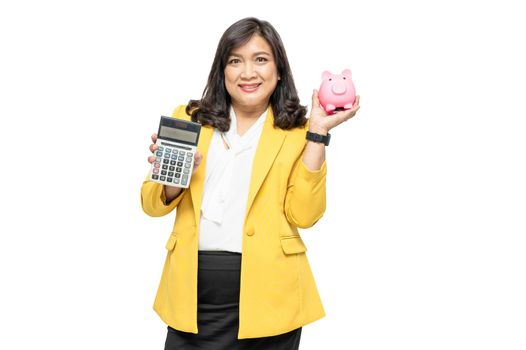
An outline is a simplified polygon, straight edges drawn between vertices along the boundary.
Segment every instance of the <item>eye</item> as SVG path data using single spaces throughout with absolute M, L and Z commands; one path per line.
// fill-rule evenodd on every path
M 257 57 L 256 60 L 260 60 L 260 59 L 262 60 L 258 62 L 264 62 L 268 61 L 266 58 L 262 57 Z
M 237 63 L 237 61 L 238 61 L 240 60 L 235 58 L 233 59 L 232 59 L 227 63 L 232 64 Z M 235 60 L 236 62 L 234 62 Z

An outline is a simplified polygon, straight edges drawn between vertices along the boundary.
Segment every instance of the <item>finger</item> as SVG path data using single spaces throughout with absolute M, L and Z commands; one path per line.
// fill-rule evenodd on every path
M 153 163 L 155 161 L 156 157 L 152 156 L 150 156 L 149 155 L 148 160 L 149 163 Z
M 149 147 L 150 150 L 153 154 L 158 148 L 159 147 L 155 144 L 151 144 Z
M 151 135 L 152 142 L 155 143 L 156 143 L 157 139 L 157 134 L 155 133 Z
M 341 111 L 335 114 L 334 115 L 337 120 L 341 123 L 346 121 L 353 117 L 356 112 L 353 106 L 353 109 L 345 110 L 346 111 Z
M 315 89 L 313 90 L 312 101 L 312 106 L 313 108 L 321 106 L 320 105 L 319 98 L 318 93 L 319 92 Z
M 194 155 L 194 170 L 201 164 L 202 158 L 203 158 L 201 153 L 200 152 L 196 152 Z
M 352 118 L 360 108 L 359 104 L 360 100 L 360 96 L 358 95 L 357 95 L 354 103 L 351 109 L 344 111 L 349 114 L 348 119 Z
M 195 173 L 195 172 L 200 165 L 201 161 L 201 157 L 198 157 L 196 153 L 195 157 L 193 169 L 193 173 Z
M 353 111 L 353 117 L 355 113 L 356 115 L 356 112 L 360 109 L 360 105 L 358 104 L 356 104 L 356 106 L 355 104 L 351 110 Z

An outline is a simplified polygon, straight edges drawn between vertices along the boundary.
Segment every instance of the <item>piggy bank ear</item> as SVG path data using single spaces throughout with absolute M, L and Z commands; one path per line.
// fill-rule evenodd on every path
M 329 78 L 333 76 L 333 74 L 328 71 L 324 71 L 322 74 L 322 79 L 324 80 Z
M 351 71 L 348 69 L 346 69 L 342 71 L 342 75 L 346 77 L 352 78 Z

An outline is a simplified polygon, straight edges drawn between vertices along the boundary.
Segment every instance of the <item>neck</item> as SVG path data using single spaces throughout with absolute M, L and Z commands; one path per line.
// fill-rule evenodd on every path
M 257 119 L 261 114 L 267 110 L 268 106 L 268 104 L 264 104 L 266 105 L 254 106 L 244 106 L 232 105 L 233 108 L 237 119 Z

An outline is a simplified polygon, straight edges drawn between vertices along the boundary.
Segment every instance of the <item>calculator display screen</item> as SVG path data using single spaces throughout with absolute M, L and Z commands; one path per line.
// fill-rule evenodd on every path
M 195 143 L 198 135 L 198 133 L 170 127 L 166 126 L 161 126 L 160 128 L 160 132 L 159 136 L 162 138 L 168 138 L 176 140 L 187 141 L 185 142 Z

